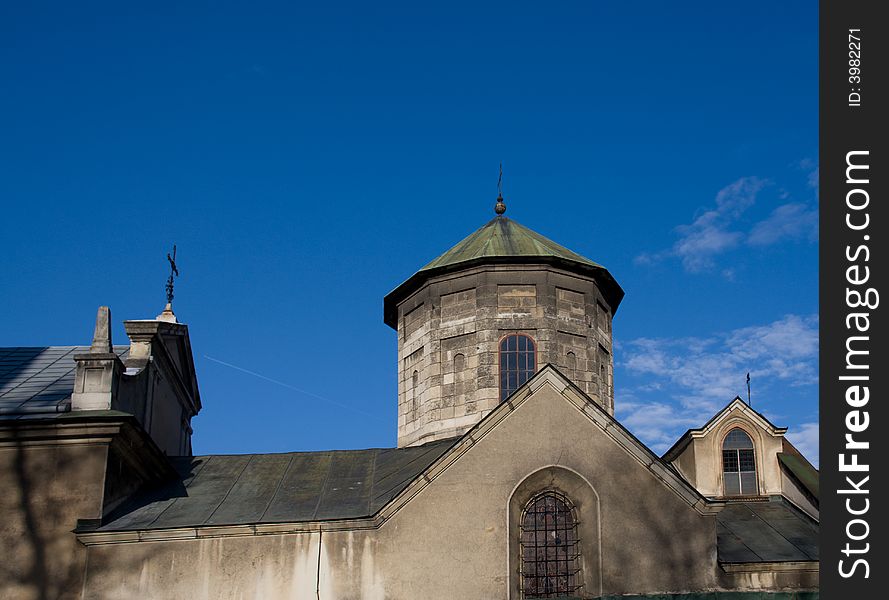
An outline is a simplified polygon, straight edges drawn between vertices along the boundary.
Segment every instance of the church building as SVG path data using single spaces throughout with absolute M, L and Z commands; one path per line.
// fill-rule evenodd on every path
M 612 321 L 625 293 L 608 270 L 506 217 L 503 198 L 497 198 L 496 217 L 406 279 L 384 298 L 383 318 L 397 339 L 397 447 L 274 454 L 193 456 L 191 422 L 202 406 L 187 326 L 168 307 L 155 319 L 124 321 L 129 344 L 112 345 L 110 310 L 100 307 L 91 346 L 0 348 L 0 506 L 5 517 L 0 524 L 0 597 L 14 599 L 91 599 L 512 600 L 542 598 L 813 599 L 818 597 L 818 473 L 785 437 L 785 432 L 737 397 L 699 428 L 687 431 L 663 456 L 657 456 L 615 418 Z

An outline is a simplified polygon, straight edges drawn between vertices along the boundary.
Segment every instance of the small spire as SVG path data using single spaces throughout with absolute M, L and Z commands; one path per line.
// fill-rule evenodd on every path
M 503 173 L 502 168 L 502 163 L 501 161 L 498 182 L 498 194 L 497 201 L 495 205 L 495 212 L 498 216 L 504 214 L 506 210 L 506 206 L 503 198 L 502 191 L 502 177 Z
M 97 311 L 96 322 L 92 343 L 89 352 L 106 354 L 112 352 L 112 335 L 110 323 L 110 309 L 106 306 L 100 306 Z

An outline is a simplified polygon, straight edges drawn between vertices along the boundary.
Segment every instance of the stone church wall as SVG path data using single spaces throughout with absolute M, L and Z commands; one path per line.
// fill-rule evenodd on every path
M 508 333 L 523 333 L 533 337 L 537 346 L 537 369 L 548 363 L 556 366 L 583 391 L 613 414 L 612 312 L 593 279 L 544 265 L 487 265 L 433 278 L 399 305 L 398 336 L 398 446 L 408 446 L 462 434 L 499 404 L 499 341 Z
M 90 546 L 85 598 L 111 599 L 142 597 L 203 599 L 280 598 L 335 600 L 489 600 L 517 598 L 517 575 L 515 498 L 524 493 L 554 488 L 566 494 L 576 505 L 580 521 L 584 598 L 610 594 L 710 590 L 717 588 L 715 517 L 699 513 L 557 391 L 546 384 L 475 442 L 458 451 L 457 459 L 378 528 L 357 524 L 352 531 L 332 530 L 337 524 L 304 524 L 304 528 L 328 529 L 281 535 L 233 535 L 224 528 L 200 532 L 147 532 L 141 542 Z M 165 535 L 169 541 L 150 541 Z

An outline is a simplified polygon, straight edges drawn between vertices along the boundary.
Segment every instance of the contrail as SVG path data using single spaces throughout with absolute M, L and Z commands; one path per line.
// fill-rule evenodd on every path
M 261 374 L 238 366 L 209 356 L 204 354 L 204 358 L 214 362 L 231 368 L 275 384 L 337 406 L 341 408 L 361 414 L 378 420 L 382 420 L 379 416 L 361 410 L 351 406 L 345 405 L 336 401 L 296 387 L 286 383 L 268 377 Z

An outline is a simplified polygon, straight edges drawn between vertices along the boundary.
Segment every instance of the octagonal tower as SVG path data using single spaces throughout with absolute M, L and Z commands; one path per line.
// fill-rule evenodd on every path
M 498 200 L 496 217 L 410 277 L 384 298 L 384 322 L 398 332 L 398 447 L 410 446 L 465 433 L 545 364 L 552 364 L 610 413 L 614 413 L 613 383 L 612 317 L 625 293 L 606 269 L 502 215 L 506 207 Z

